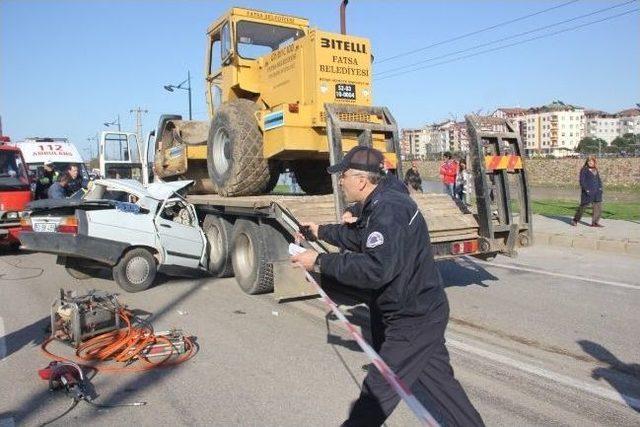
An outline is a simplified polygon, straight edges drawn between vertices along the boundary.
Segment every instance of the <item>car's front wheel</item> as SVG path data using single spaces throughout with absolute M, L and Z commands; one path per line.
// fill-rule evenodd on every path
M 156 277 L 157 269 L 156 259 L 150 251 L 144 248 L 136 248 L 127 252 L 113 268 L 113 277 L 117 284 L 123 289 L 128 292 L 139 292 L 147 289 L 152 285 Z

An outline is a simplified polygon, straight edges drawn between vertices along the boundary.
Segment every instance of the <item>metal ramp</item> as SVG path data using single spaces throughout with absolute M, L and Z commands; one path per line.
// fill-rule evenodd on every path
M 383 134 L 385 138 L 385 152 L 396 152 L 396 158 L 400 159 L 400 148 L 397 124 L 387 107 L 361 106 L 338 104 L 325 104 L 326 125 L 327 137 L 329 146 L 330 164 L 339 163 L 343 157 L 342 135 L 347 132 L 357 134 L 358 145 L 371 147 L 373 142 L 373 132 Z M 339 187 L 339 177 L 334 174 L 332 178 L 333 193 L 335 198 L 335 207 L 336 221 L 340 221 L 342 213 L 346 205 Z M 380 123 L 349 120 L 358 117 L 370 117 L 375 116 Z M 402 177 L 402 164 L 398 161 L 396 172 L 397 176 Z
M 515 255 L 516 245 L 527 246 L 533 243 L 532 226 L 532 216 L 527 175 L 524 165 L 524 149 L 518 129 L 515 124 L 505 119 L 472 115 L 465 116 L 469 133 L 470 155 L 474 172 L 474 182 L 477 204 L 481 253 L 499 251 L 511 256 Z

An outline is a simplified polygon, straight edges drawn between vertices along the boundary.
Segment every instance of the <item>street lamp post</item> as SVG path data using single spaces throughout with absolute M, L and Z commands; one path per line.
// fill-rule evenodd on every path
M 174 89 L 180 89 L 188 91 L 188 102 L 189 120 L 192 120 L 192 103 L 191 84 L 190 71 L 188 71 L 188 76 L 186 80 L 177 85 L 164 85 L 164 89 L 170 92 L 174 92 Z M 182 86 L 186 84 L 186 87 Z
M 103 123 L 105 127 L 108 127 L 113 125 L 117 125 L 118 129 L 118 132 L 121 132 L 121 126 L 120 117 L 118 113 L 116 120 L 115 118 L 115 120 L 111 122 L 107 122 Z

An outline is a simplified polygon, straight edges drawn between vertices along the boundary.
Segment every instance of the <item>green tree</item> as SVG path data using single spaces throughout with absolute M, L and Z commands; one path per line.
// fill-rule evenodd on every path
M 598 153 L 600 149 L 604 149 L 607 145 L 606 141 L 600 138 L 585 137 L 581 139 L 577 147 L 576 147 L 575 151 L 584 154 L 593 154 Z
M 615 147 L 619 151 L 628 151 L 635 143 L 636 137 L 631 133 L 626 133 L 621 137 L 617 137 L 612 141 L 611 145 Z

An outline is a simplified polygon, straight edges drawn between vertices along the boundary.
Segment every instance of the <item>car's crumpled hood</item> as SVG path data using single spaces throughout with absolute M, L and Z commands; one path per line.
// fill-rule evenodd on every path
M 130 179 L 101 179 L 94 181 L 98 184 L 104 185 L 111 189 L 123 191 L 138 196 L 139 198 L 148 197 L 160 201 L 173 197 L 182 190 L 193 184 L 193 180 L 185 180 L 166 182 L 155 182 L 150 184 L 145 187 L 138 181 Z

